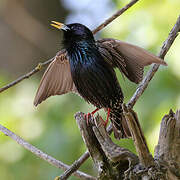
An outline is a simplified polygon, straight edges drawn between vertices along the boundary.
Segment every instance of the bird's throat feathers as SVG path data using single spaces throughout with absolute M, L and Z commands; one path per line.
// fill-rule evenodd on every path
M 64 38 L 63 41 L 64 48 L 68 50 L 73 48 L 75 50 L 80 50 L 90 48 L 91 46 L 95 46 L 95 42 L 94 38 L 92 39 L 93 38 L 89 39 L 83 39 L 76 37 L 78 38 L 73 38 L 69 37 L 71 38 L 66 39 L 68 38 Z
M 89 41 L 85 40 L 80 40 L 82 41 L 77 41 L 73 43 L 71 43 L 67 48 L 66 46 L 66 50 L 67 50 L 70 61 L 73 61 L 73 63 L 90 63 L 95 57 L 95 59 L 100 57 L 97 56 L 100 56 L 98 49 L 96 46 L 94 41 L 88 40 Z

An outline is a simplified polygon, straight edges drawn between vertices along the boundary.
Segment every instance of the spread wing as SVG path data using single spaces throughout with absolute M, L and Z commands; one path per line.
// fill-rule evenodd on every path
M 116 67 L 120 69 L 121 73 L 122 71 L 128 79 L 135 83 L 139 83 L 142 79 L 143 78 L 144 66 L 151 65 L 149 64 L 155 63 L 163 65 L 168 65 L 163 60 L 145 50 L 145 49 L 139 47 L 119 40 L 111 39 L 104 39 L 96 41 L 99 48 L 99 50 L 101 54 L 108 63 L 114 68 Z
M 74 84 L 71 76 L 69 60 L 68 61 L 67 52 L 64 50 L 62 50 L 56 55 L 54 60 L 52 61 L 46 70 L 42 78 L 34 100 L 34 105 L 36 106 L 49 97 L 55 95 L 59 95 L 64 94 L 70 92 L 77 92 L 76 88 Z

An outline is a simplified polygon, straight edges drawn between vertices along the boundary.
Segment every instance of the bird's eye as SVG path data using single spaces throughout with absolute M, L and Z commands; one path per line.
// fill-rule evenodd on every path
M 73 26 L 72 25 L 71 30 L 75 30 L 77 29 Z

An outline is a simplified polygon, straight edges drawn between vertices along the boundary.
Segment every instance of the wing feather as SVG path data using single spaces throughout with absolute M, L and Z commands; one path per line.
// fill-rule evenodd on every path
M 42 78 L 34 100 L 34 105 L 36 106 L 49 97 L 55 95 L 59 95 L 64 94 L 70 92 L 77 92 L 76 88 L 73 82 L 71 75 L 69 60 L 68 60 L 66 51 L 64 49 L 57 54 L 55 58 L 50 64 L 46 70 Z
M 97 43 L 100 52 L 104 58 L 111 65 L 120 69 L 121 73 L 122 71 L 128 79 L 135 83 L 139 83 L 142 79 L 143 78 L 144 66 L 151 65 L 149 64 L 155 63 L 163 65 L 167 65 L 166 62 L 142 48 L 119 40 L 111 39 L 101 39 L 103 40 L 98 40 Z

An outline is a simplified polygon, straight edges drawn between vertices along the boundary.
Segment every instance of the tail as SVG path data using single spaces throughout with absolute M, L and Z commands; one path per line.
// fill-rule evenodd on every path
M 110 115 L 110 120 L 111 120 L 114 133 L 114 136 L 116 139 L 127 138 L 131 137 L 131 133 L 130 132 L 125 118 L 123 114 L 122 105 L 122 103 L 120 102 L 118 103 L 115 103 L 117 104 L 112 107 L 114 108 L 111 108 Z M 118 104 L 118 106 L 116 105 Z

